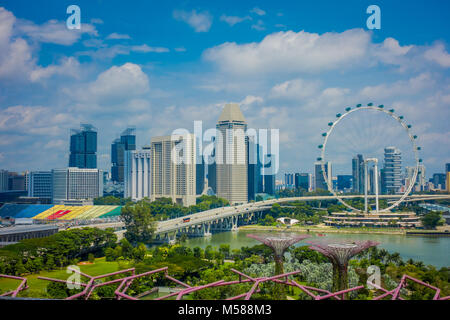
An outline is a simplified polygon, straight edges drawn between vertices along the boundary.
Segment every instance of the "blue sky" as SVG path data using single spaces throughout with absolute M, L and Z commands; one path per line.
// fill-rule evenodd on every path
M 128 125 L 136 125 L 139 145 L 147 144 L 153 135 L 169 134 L 178 127 L 193 130 L 193 120 L 203 120 L 205 129 L 214 126 L 224 102 L 239 102 L 251 128 L 280 128 L 280 171 L 312 171 L 322 131 L 337 112 L 359 103 L 373 102 L 393 107 L 413 124 L 423 149 L 422 157 L 427 168 L 427 176 L 443 170 L 444 163 L 450 162 L 450 133 L 448 124 L 450 103 L 449 56 L 450 5 L 448 1 L 251 1 L 47 1 L 0 1 L 0 168 L 19 170 L 49 169 L 67 165 L 69 129 L 88 121 L 99 128 L 99 163 L 101 168 L 109 168 L 109 144 Z M 66 7 L 76 3 L 81 9 L 82 30 L 69 30 L 65 27 Z M 366 30 L 366 7 L 376 3 L 381 9 L 381 30 Z M 334 148 L 337 163 L 358 150 L 339 145 Z M 389 139 L 373 138 L 370 143 L 382 145 L 398 143 L 407 155 L 407 149 L 392 135 Z M 381 119 L 371 125 L 386 133 L 394 125 Z M 364 144 L 370 130 L 362 127 L 354 141 Z M 343 133 L 355 130 L 354 122 L 342 125 Z

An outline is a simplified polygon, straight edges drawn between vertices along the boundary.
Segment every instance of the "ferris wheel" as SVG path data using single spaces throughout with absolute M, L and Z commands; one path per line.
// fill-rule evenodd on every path
M 387 110 L 384 105 L 374 106 L 372 102 L 364 106 L 359 104 L 354 108 L 349 107 L 345 109 L 345 112 L 336 114 L 336 120 L 328 123 L 328 131 L 322 133 L 323 143 L 317 147 L 321 150 L 321 156 L 317 158 L 321 166 L 323 177 L 329 192 L 331 192 L 338 201 L 349 209 L 355 212 L 366 213 L 370 211 L 368 207 L 368 176 L 367 171 L 368 165 L 372 162 L 374 166 L 375 188 L 375 212 L 387 212 L 399 205 L 411 193 L 416 181 L 422 161 L 419 157 L 419 152 L 422 148 L 416 145 L 417 135 L 412 134 L 412 126 L 406 122 L 403 116 L 396 115 L 394 109 Z M 333 161 L 327 158 L 327 144 L 344 118 L 351 118 L 350 114 L 363 113 L 371 113 L 381 113 L 389 117 L 399 124 L 402 132 L 406 134 L 407 139 L 409 140 L 413 157 L 414 168 L 410 182 L 399 198 L 386 208 L 379 210 L 378 165 L 378 157 L 366 158 L 363 163 L 364 169 L 364 198 L 365 206 L 364 211 L 356 208 L 344 201 L 342 196 L 338 195 L 333 187 L 331 177 L 328 177 L 328 171 L 325 167 L 326 163 Z M 370 140 L 370 135 L 367 139 Z

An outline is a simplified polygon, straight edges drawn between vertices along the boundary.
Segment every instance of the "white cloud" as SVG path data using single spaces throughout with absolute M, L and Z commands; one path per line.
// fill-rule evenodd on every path
M 220 20 L 225 22 L 231 26 L 235 26 L 234 25 L 242 22 L 247 20 L 251 20 L 252 18 L 249 16 L 242 17 L 236 16 L 232 16 L 222 15 L 220 18 Z
M 363 88 L 360 92 L 360 96 L 364 98 L 375 99 L 383 99 L 389 97 L 397 97 L 401 95 L 410 96 L 418 93 L 427 88 L 431 87 L 434 83 L 430 73 L 423 73 L 407 80 L 400 80 L 396 82 L 387 84 L 388 83 L 384 83 L 379 85 L 373 86 L 367 86 Z
M 302 79 L 298 78 L 297 79 L 289 80 L 282 83 L 276 85 L 271 89 L 270 94 L 270 98 L 278 98 L 299 99 L 303 99 L 311 96 L 317 93 L 319 84 L 317 81 L 306 81 Z
M 255 103 L 261 103 L 265 100 L 263 98 L 258 96 L 248 95 L 238 104 L 243 105 L 249 105 Z
M 370 34 L 361 29 L 353 29 L 340 33 L 331 32 L 320 35 L 303 31 L 297 32 L 290 31 L 273 33 L 267 36 L 259 43 L 255 42 L 241 45 L 230 42 L 208 49 L 204 53 L 204 58 L 216 64 L 223 70 L 230 73 L 243 74 L 252 74 L 270 72 L 313 72 L 323 70 L 329 70 L 353 65 L 359 60 L 365 58 L 370 41 Z
M 81 38 L 83 34 L 88 34 L 92 36 L 97 36 L 98 34 L 95 26 L 88 24 L 82 24 L 80 29 L 69 30 L 64 21 L 50 20 L 40 25 L 38 25 L 30 21 L 24 20 L 19 20 L 16 27 L 18 33 L 39 42 L 46 43 L 51 43 L 69 46 L 75 43 Z
M 267 13 L 263 10 L 257 7 L 255 7 L 249 12 L 253 13 L 258 14 L 256 15 L 262 16 L 266 14 Z
M 53 64 L 46 67 L 36 67 L 36 69 L 32 70 L 30 74 L 30 81 L 35 82 L 52 77 L 54 75 L 64 75 L 73 77 L 78 79 L 80 70 L 80 65 L 79 61 L 72 57 L 68 58 L 64 58 L 59 64 Z
M 262 20 L 258 20 L 257 23 L 252 25 L 251 28 L 256 30 L 261 31 L 265 30 L 264 23 Z
M 197 13 L 197 11 L 193 10 L 189 12 L 182 10 L 176 10 L 173 12 L 173 16 L 176 20 L 183 21 L 190 25 L 197 32 L 208 32 L 212 24 L 213 17 L 210 13 L 206 11 Z
M 117 103 L 121 101 L 140 96 L 149 91 L 149 81 L 147 76 L 138 65 L 131 63 L 126 63 L 121 66 L 114 66 L 99 74 L 97 78 L 94 82 L 88 84 L 86 88 L 82 88 L 76 92 L 76 97 L 81 101 L 112 102 Z
M 124 34 L 114 33 L 116 32 L 109 34 L 106 39 L 131 39 L 130 35 Z
M 441 43 L 439 43 L 427 50 L 424 54 L 425 59 L 432 61 L 438 64 L 443 67 L 447 68 L 450 67 L 450 54 L 446 52 L 444 45 Z
M 133 52 L 144 53 L 151 53 L 149 52 L 158 53 L 163 53 L 171 51 L 167 48 L 163 47 L 155 47 L 149 46 L 146 44 L 141 45 L 114 45 L 109 47 L 105 46 L 101 46 L 96 50 L 90 50 L 78 52 L 75 54 L 82 56 L 89 56 L 95 59 L 111 59 L 119 55 L 128 55 Z

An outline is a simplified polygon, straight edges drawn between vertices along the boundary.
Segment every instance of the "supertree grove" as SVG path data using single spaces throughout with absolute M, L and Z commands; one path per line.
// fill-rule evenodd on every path
M 274 254 L 275 270 L 275 275 L 279 275 L 284 273 L 283 262 L 283 256 L 288 247 L 296 243 L 309 237 L 309 235 L 303 235 L 288 233 L 267 233 L 265 234 L 248 234 L 247 237 L 255 239 L 261 242 L 273 250 Z M 279 299 L 285 299 L 286 297 L 283 286 L 277 285 L 274 295 Z
M 333 266 L 333 286 L 332 291 L 334 292 L 344 290 L 348 288 L 348 263 L 351 258 L 370 247 L 376 246 L 380 243 L 371 240 L 365 241 L 344 240 L 326 239 L 327 240 L 313 241 L 307 241 L 307 243 L 311 244 L 310 249 L 314 250 L 321 253 L 329 259 Z

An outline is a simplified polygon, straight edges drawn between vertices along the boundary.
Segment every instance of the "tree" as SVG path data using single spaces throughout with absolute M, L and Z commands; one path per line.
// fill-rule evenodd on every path
M 125 238 L 130 242 L 135 245 L 140 242 L 145 243 L 150 243 L 152 239 L 155 228 L 154 218 L 152 216 L 151 207 L 147 200 L 142 200 L 134 204 L 128 202 L 123 208 L 122 206 L 121 215 L 123 220 L 125 224 L 127 230 L 125 234 Z
M 94 254 L 90 253 L 88 255 L 88 260 L 90 263 L 94 263 L 95 262 L 95 258 Z
M 442 214 L 439 212 L 435 212 L 431 211 L 422 217 L 421 219 L 423 226 L 427 229 L 434 229 L 437 227 L 436 226 L 444 224 L 443 223 L 442 218 Z
M 220 244 L 219 251 L 225 258 L 228 258 L 230 254 L 230 245 L 228 244 Z

